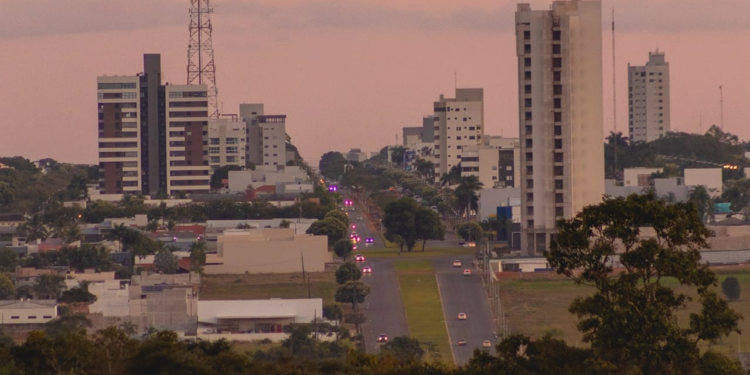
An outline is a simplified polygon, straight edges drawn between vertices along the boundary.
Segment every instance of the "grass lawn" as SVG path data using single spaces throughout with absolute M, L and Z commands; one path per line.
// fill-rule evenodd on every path
M 403 303 L 412 338 L 425 342 L 432 342 L 440 353 L 442 361 L 446 363 L 453 363 L 451 350 L 436 279 L 429 262 L 421 261 L 406 261 L 395 263 Z
M 425 248 L 425 252 L 421 251 L 421 245 L 417 247 L 410 252 L 404 251 L 399 256 L 398 248 L 374 249 L 371 250 L 366 247 L 362 247 L 357 251 L 367 257 L 378 258 L 416 258 L 442 256 L 467 255 L 475 255 L 475 248 L 455 247 L 430 247 L 428 242 L 428 246 Z
M 563 339 L 570 345 L 586 345 L 581 342 L 582 336 L 576 328 L 577 318 L 568 312 L 568 308 L 574 297 L 590 295 L 595 290 L 591 287 L 573 285 L 572 281 L 556 275 L 549 274 L 549 278 L 538 275 L 523 277 L 501 278 L 501 298 L 512 333 L 521 333 L 535 337 L 550 333 L 559 338 Z M 715 271 L 719 279 L 718 293 L 723 296 L 719 285 L 728 276 L 735 276 L 741 285 L 742 291 L 739 301 L 729 303 L 730 307 L 744 316 L 745 320 L 739 322 L 740 329 L 744 332 L 750 332 L 750 269 L 728 269 L 716 268 Z M 737 335 L 733 334 L 722 341 L 710 346 L 713 350 L 730 355 L 737 353 Z M 677 314 L 680 323 L 686 326 L 691 312 L 698 312 L 695 301 L 689 308 Z M 680 285 L 674 280 L 667 280 L 663 284 L 685 294 L 689 289 Z M 750 335 L 742 335 L 740 344 L 743 351 L 750 351 Z M 709 348 L 709 343 L 702 343 L 701 348 L 705 350 Z
M 302 277 L 302 273 L 288 273 L 286 274 L 240 274 L 206 275 L 202 277 L 200 296 L 201 300 L 226 300 L 249 299 L 292 298 L 308 298 L 308 286 Z M 334 273 L 319 273 L 306 273 L 310 280 L 310 296 L 314 298 L 322 298 L 324 303 L 334 302 L 337 286 Z

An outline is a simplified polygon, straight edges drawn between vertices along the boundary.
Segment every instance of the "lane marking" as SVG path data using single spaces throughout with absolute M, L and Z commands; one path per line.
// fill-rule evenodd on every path
M 439 274 L 435 273 L 436 283 L 438 286 L 438 290 L 442 309 L 443 319 L 445 326 L 449 339 L 449 346 L 451 350 L 451 353 L 454 364 L 457 364 L 456 360 L 455 353 L 452 342 L 453 342 L 447 320 L 445 317 L 445 305 L 443 301 L 438 275 Z

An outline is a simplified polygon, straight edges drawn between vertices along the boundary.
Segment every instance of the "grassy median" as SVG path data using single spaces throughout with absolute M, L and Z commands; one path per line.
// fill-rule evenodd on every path
M 445 323 L 439 291 L 434 271 L 429 261 L 399 261 L 394 263 L 397 275 L 404 307 L 412 338 L 425 342 L 431 342 L 439 352 L 442 361 L 446 363 L 453 363 L 453 359 L 448 335 Z
M 442 256 L 451 256 L 474 255 L 477 248 L 455 247 L 430 247 L 429 242 L 424 252 L 421 249 L 421 244 L 417 246 L 410 252 L 404 251 L 399 255 L 398 248 L 399 247 L 391 248 L 370 249 L 365 246 L 359 247 L 358 253 L 365 255 L 366 257 L 379 258 L 420 258 Z

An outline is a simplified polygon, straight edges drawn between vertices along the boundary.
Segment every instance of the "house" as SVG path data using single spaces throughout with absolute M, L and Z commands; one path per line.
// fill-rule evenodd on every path
M 24 215 L 19 213 L 10 213 L 8 214 L 0 214 L 0 227 L 20 227 L 25 221 Z
M 318 298 L 310 299 L 281 299 L 276 298 L 264 300 L 238 300 L 198 301 L 198 314 L 199 330 L 209 329 L 217 333 L 282 333 L 291 331 L 290 325 L 296 323 L 310 323 L 315 317 L 322 318 L 322 299 Z
M 0 325 L 6 326 L 9 325 L 27 325 L 40 326 L 57 317 L 57 305 L 55 300 L 32 300 L 22 299 L 20 300 L 0 300 Z

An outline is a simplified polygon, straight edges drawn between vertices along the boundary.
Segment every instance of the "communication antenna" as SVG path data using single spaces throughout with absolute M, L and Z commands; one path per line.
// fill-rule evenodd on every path
M 617 128 L 617 102 L 616 95 L 617 91 L 616 80 L 616 59 L 615 28 L 615 17 L 614 8 L 612 8 L 612 68 L 613 90 L 613 127 L 614 131 L 613 135 L 614 151 L 614 170 L 615 180 L 617 180 L 617 170 L 618 162 L 617 153 L 618 149 Z
M 700 112 L 699 115 L 699 135 L 701 135 L 703 134 L 702 129 L 702 112 Z
M 191 6 L 189 11 L 190 17 L 189 29 L 190 37 L 188 48 L 187 84 L 206 84 L 208 88 L 209 119 L 219 119 L 218 97 L 218 91 L 216 87 L 216 68 L 214 62 L 214 53 L 212 45 L 212 26 L 210 15 L 214 11 L 210 4 L 210 0 L 190 0 Z

